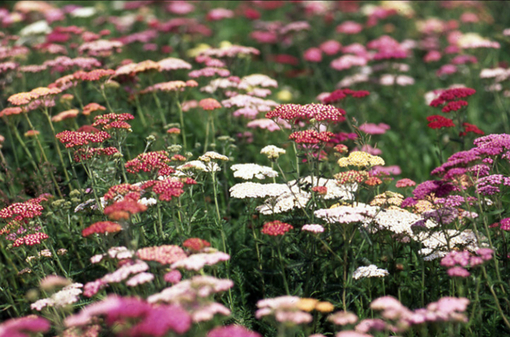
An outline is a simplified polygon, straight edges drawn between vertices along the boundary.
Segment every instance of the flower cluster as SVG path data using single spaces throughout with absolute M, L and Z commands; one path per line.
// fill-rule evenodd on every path
M 474 267 L 482 264 L 486 261 L 492 259 L 493 255 L 493 250 L 489 248 L 481 248 L 476 251 L 476 255 L 474 255 L 468 251 L 458 251 L 454 250 L 450 252 L 445 256 L 441 260 L 441 265 L 448 268 L 448 275 L 452 277 L 460 277 L 467 278 L 470 274 L 468 270 L 465 269 L 468 267 Z
M 87 145 L 90 143 L 102 143 L 106 140 L 111 138 L 111 135 L 104 131 L 101 131 L 93 133 L 76 131 L 69 131 L 67 130 L 56 134 L 56 138 L 63 144 L 64 144 L 66 148 L 72 148 Z
M 82 230 L 82 236 L 85 237 L 95 234 L 113 233 L 121 231 L 122 229 L 121 225 L 117 223 L 109 221 L 101 221 L 95 223 L 88 227 Z
M 358 267 L 353 273 L 352 278 L 356 280 L 360 279 L 361 278 L 372 278 L 376 277 L 381 278 L 386 276 L 389 275 L 388 271 L 385 269 L 381 269 L 374 265 L 368 265 L 370 266 L 362 267 Z
M 338 165 L 341 167 L 354 166 L 363 168 L 367 168 L 380 165 L 381 166 L 385 165 L 384 160 L 380 157 L 369 154 L 365 152 L 359 151 L 352 151 L 347 158 L 340 158 L 338 161 Z
M 125 121 L 133 120 L 134 116 L 130 114 L 126 113 L 117 114 L 113 113 L 103 115 L 95 116 L 94 118 L 94 122 L 91 126 L 100 126 L 103 130 L 118 129 L 125 129 L 130 130 L 132 126 Z
M 163 176 L 169 175 L 175 172 L 174 168 L 168 165 L 171 161 L 168 151 L 156 151 L 154 152 L 148 152 L 140 154 L 135 158 L 126 162 L 125 167 L 127 172 L 132 173 L 137 173 L 141 171 L 146 172 L 152 173 L 157 172 L 158 175 Z
M 147 261 L 155 261 L 163 265 L 169 265 L 181 260 L 185 259 L 187 256 L 183 250 L 179 246 L 171 245 L 164 245 L 162 246 L 148 247 L 139 249 L 135 254 L 141 259 Z
M 264 234 L 272 236 L 280 236 L 284 235 L 289 231 L 294 228 L 291 224 L 284 223 L 278 220 L 274 221 L 265 223 L 261 231 Z

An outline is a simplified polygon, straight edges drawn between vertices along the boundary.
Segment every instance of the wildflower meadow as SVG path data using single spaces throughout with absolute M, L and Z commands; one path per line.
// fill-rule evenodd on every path
M 478 1 L 0 1 L 0 337 L 179 337 L 259 337 L 510 336 L 510 233 L 510 135 L 510 6 L 508 2 Z

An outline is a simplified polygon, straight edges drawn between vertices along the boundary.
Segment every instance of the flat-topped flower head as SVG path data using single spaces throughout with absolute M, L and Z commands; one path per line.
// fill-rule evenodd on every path
M 279 158 L 279 157 L 281 154 L 285 154 L 286 152 L 285 150 L 273 145 L 268 145 L 261 149 L 260 153 L 265 155 L 271 160 Z
M 103 106 L 97 103 L 93 103 L 95 102 L 87 104 L 83 107 L 82 114 L 86 116 L 90 115 L 93 112 L 101 110 L 105 110 L 107 109 Z
M 370 265 L 365 267 L 360 267 L 355 270 L 352 276 L 353 279 L 367 278 L 380 277 L 384 277 L 390 274 L 388 272 L 386 269 L 381 269 L 374 265 Z
M 218 101 L 212 98 L 206 98 L 199 101 L 198 105 L 203 109 L 207 111 L 209 111 L 221 108 L 222 106 Z
M 194 252 L 198 252 L 202 250 L 203 248 L 210 247 L 211 245 L 208 241 L 198 238 L 190 238 L 185 241 L 184 240 L 183 246 L 189 249 Z
M 348 157 L 344 158 L 340 158 L 338 161 L 338 165 L 341 167 L 353 166 L 360 167 L 371 167 L 379 165 L 384 167 L 385 163 L 381 157 L 371 155 L 365 152 L 359 151 L 354 151 L 350 153 Z
M 203 155 L 198 158 L 201 161 L 206 163 L 212 161 L 210 160 L 229 161 L 229 157 L 226 156 L 213 151 L 208 151 Z
M 273 178 L 278 176 L 278 173 L 270 167 L 263 166 L 256 164 L 237 164 L 231 166 L 232 171 L 234 171 L 234 177 L 239 178 L 246 180 L 250 180 L 254 178 L 260 179 L 264 179 L 269 177 Z
M 59 122 L 68 119 L 75 118 L 78 116 L 79 112 L 79 110 L 77 109 L 71 109 L 62 112 L 52 117 L 51 120 L 53 122 Z
M 121 225 L 117 223 L 110 221 L 101 221 L 95 223 L 88 227 L 82 230 L 82 236 L 86 237 L 96 233 L 99 234 L 109 233 L 113 233 L 121 231 L 122 229 Z
M 187 256 L 183 249 L 178 246 L 174 245 L 161 245 L 163 246 L 148 247 L 140 249 L 136 253 L 139 258 L 146 261 L 155 261 L 161 264 L 165 265 L 169 265 L 181 260 L 187 258 Z
M 274 221 L 265 223 L 261 232 L 268 235 L 275 236 L 280 236 L 284 235 L 289 231 L 294 228 L 291 224 L 284 223 L 278 220 Z
M 299 131 L 293 132 L 290 136 L 289 134 L 289 139 L 294 141 L 299 144 L 318 144 L 322 142 L 325 143 L 327 142 L 335 135 L 331 132 L 327 131 L 319 132 L 315 130 L 302 130 L 304 131 Z

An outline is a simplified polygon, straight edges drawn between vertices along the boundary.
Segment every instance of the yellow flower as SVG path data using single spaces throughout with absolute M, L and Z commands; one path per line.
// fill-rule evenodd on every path
M 219 48 L 222 49 L 227 49 L 231 47 L 232 47 L 232 43 L 228 41 L 221 41 L 219 45 Z
M 187 51 L 187 56 L 190 57 L 195 57 L 199 55 L 202 52 L 211 48 L 210 45 L 202 43 L 201 43 L 194 48 Z
M 288 90 L 282 90 L 277 93 L 277 99 L 280 101 L 284 102 L 288 102 L 292 100 L 293 98 L 293 97 L 292 93 Z
M 397 11 L 401 14 L 405 16 L 410 16 L 414 15 L 414 11 L 408 1 L 381 1 L 381 6 L 386 9 L 393 9 Z
M 313 310 L 318 302 L 318 300 L 317 299 L 309 298 L 301 298 L 297 304 L 297 307 L 301 310 L 309 312 Z
M 338 165 L 341 167 L 353 166 L 362 167 L 370 167 L 378 165 L 383 165 L 385 164 L 384 160 L 380 157 L 371 155 L 365 152 L 359 151 L 352 151 L 347 158 L 342 158 L 338 160 Z
M 323 301 L 325 302 L 320 302 L 316 304 L 315 309 L 318 311 L 325 313 L 331 312 L 334 310 L 334 306 L 329 302 Z

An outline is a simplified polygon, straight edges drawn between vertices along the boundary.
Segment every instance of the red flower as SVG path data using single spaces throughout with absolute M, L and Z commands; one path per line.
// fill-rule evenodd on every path
M 119 232 L 122 228 L 120 224 L 110 221 L 100 221 L 102 222 L 97 222 L 86 228 L 82 230 L 82 236 L 85 237 L 95 233 L 112 233 Z
M 320 133 L 315 130 L 305 130 L 303 131 L 297 131 L 291 134 L 289 137 L 290 140 L 294 140 L 296 143 L 315 144 L 322 142 L 328 142 L 334 133 L 325 131 Z
M 105 201 L 114 199 L 119 196 L 125 196 L 130 193 L 136 192 L 140 192 L 141 188 L 138 186 L 125 183 L 126 184 L 123 184 L 112 186 L 104 196 Z
M 326 195 L 327 193 L 327 187 L 325 186 L 316 186 L 312 188 L 312 191 L 318 194 L 319 195 Z
M 452 101 L 447 104 L 442 108 L 442 112 L 447 113 L 451 112 L 452 111 L 456 111 L 460 110 L 463 106 L 467 106 L 468 104 L 468 102 L 463 100 L 459 100 L 457 101 Z
M 168 157 L 168 153 L 165 151 L 156 151 L 152 152 L 143 153 L 139 155 L 135 158 L 127 162 L 125 165 L 127 172 L 132 173 L 138 173 L 139 171 L 148 172 L 152 172 L 157 171 L 159 175 L 168 175 L 173 173 L 176 171 L 171 167 L 167 164 L 172 160 Z
M 110 219 L 114 220 L 129 219 L 130 215 L 145 211 L 148 208 L 144 205 L 139 203 L 131 198 L 125 198 L 124 200 L 117 202 L 110 206 L 107 206 L 104 210 L 104 214 L 107 215 Z
M 190 238 L 185 241 L 184 240 L 183 246 L 195 252 L 200 252 L 203 248 L 211 246 L 209 242 L 205 240 L 198 238 Z
M 14 217 L 13 220 L 20 221 L 26 219 L 33 218 L 41 215 L 44 208 L 40 205 L 36 203 L 30 202 L 23 203 L 15 203 L 8 206 L 0 210 L 0 217 L 4 219 Z
M 271 58 L 273 62 L 281 64 L 287 64 L 291 65 L 296 66 L 299 64 L 299 59 L 291 55 L 285 54 L 280 54 L 276 55 L 272 55 Z
M 435 115 L 427 117 L 427 121 L 429 121 L 428 127 L 434 129 L 439 129 L 445 127 L 454 127 L 455 125 L 452 120 L 438 115 Z
M 263 229 L 260 231 L 264 234 L 270 235 L 273 236 L 279 236 L 283 235 L 287 232 L 294 228 L 291 224 L 284 223 L 278 220 L 274 220 L 276 221 L 269 222 L 264 224 Z
M 477 134 L 484 135 L 485 133 L 476 126 L 465 122 L 463 125 L 465 130 L 464 132 L 460 132 L 459 136 L 464 136 L 468 134 L 466 133 L 472 132 Z
M 92 133 L 73 131 L 69 131 L 67 130 L 56 134 L 56 137 L 63 145 L 64 143 L 66 148 L 71 148 L 73 147 L 86 145 L 90 143 L 90 142 L 95 143 L 101 143 L 107 139 L 111 138 L 111 135 L 106 132 L 102 131 L 96 133 Z

